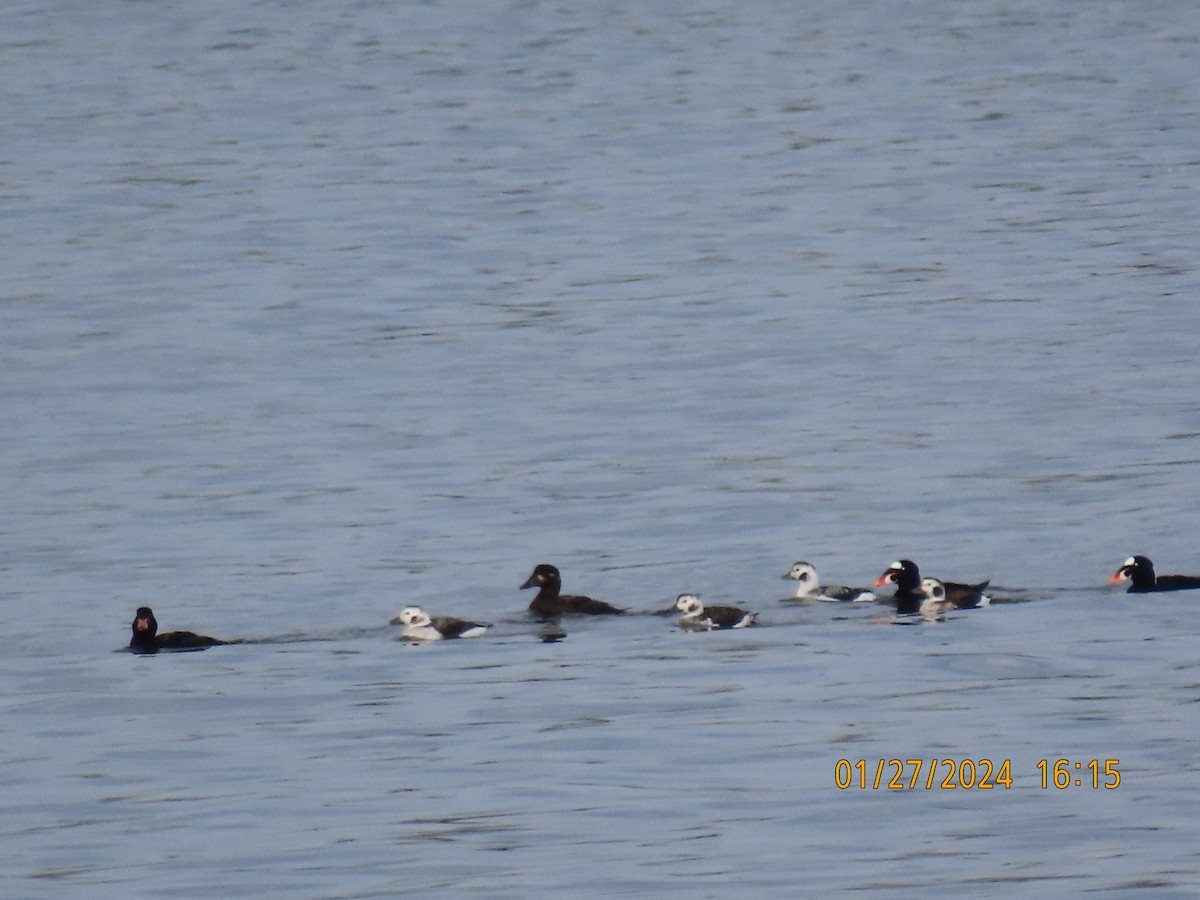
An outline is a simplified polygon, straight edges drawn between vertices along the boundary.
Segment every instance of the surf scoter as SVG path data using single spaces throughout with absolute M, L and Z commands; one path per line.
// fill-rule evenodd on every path
M 417 640 L 435 640 L 477 637 L 484 634 L 491 626 L 487 624 L 476 623 L 453 617 L 429 617 L 420 607 L 407 607 L 391 620 L 391 624 L 403 624 L 402 637 Z
M 678 622 L 682 628 L 703 630 L 743 628 L 755 623 L 758 613 L 749 612 L 736 607 L 720 606 L 705 607 L 695 594 L 680 594 L 676 600 L 675 608 L 683 614 Z
M 198 649 L 225 644 L 225 641 L 188 631 L 178 631 L 157 633 L 158 624 L 151 609 L 147 607 L 139 607 L 132 623 L 132 636 L 128 649 L 142 653 L 153 653 L 159 650 L 175 650 Z
M 843 586 L 828 586 L 822 589 L 815 567 L 808 563 L 801 561 L 795 563 L 783 578 L 798 581 L 796 595 L 797 599 L 811 599 L 835 602 L 869 602 L 877 599 L 877 594 L 866 589 Z
M 1200 588 L 1200 576 L 1186 575 L 1170 575 L 1156 576 L 1153 564 L 1148 557 L 1136 555 L 1128 558 L 1112 577 L 1109 583 L 1116 584 L 1127 580 L 1131 583 L 1127 592 L 1134 593 L 1165 592 Z
M 897 588 L 894 598 L 897 606 L 897 612 L 903 614 L 911 614 L 919 612 L 921 602 L 926 598 L 921 588 L 921 576 L 918 566 L 910 560 L 899 560 L 892 563 L 889 567 L 875 582 L 875 586 L 882 586 L 890 582 L 895 584 Z M 983 592 L 990 582 L 986 580 L 976 584 L 968 584 L 949 582 L 942 582 L 947 600 L 956 608 L 965 609 L 987 606 L 990 600 Z
M 538 564 L 520 589 L 538 587 L 539 591 L 529 606 L 530 612 L 543 619 L 556 618 L 565 614 L 600 615 L 623 614 L 626 610 L 586 596 L 561 594 L 561 574 L 555 566 L 547 564 Z

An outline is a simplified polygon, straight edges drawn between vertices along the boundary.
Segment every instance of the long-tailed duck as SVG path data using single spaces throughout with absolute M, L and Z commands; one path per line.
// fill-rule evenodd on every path
M 955 608 L 953 602 L 948 598 L 946 588 L 943 582 L 934 578 L 923 578 L 920 585 L 924 597 L 919 606 L 919 613 L 924 621 L 933 622 L 943 620 L 946 612 Z
M 132 633 L 129 649 L 139 653 L 154 653 L 160 650 L 189 650 L 200 649 L 228 643 L 218 639 L 188 631 L 178 631 L 158 633 L 158 624 L 150 607 L 139 607 L 132 623 Z
M 862 588 L 854 588 L 840 585 L 821 587 L 815 567 L 803 560 L 795 563 L 783 578 L 797 581 L 796 598 L 801 599 L 811 599 L 834 602 L 869 602 L 877 599 L 877 595 L 872 591 Z
M 541 618 L 556 618 L 565 614 L 602 615 L 623 614 L 626 610 L 586 596 L 561 594 L 561 574 L 555 566 L 547 564 L 538 564 L 521 588 L 539 587 L 539 591 L 529 606 L 529 611 Z
M 487 624 L 478 623 L 452 617 L 429 617 L 420 607 L 407 607 L 391 620 L 391 624 L 403 624 L 402 637 L 414 640 L 434 640 L 479 637 L 484 634 L 491 626 Z
M 1188 575 L 1170 575 L 1156 576 L 1152 561 L 1144 556 L 1136 555 L 1128 558 L 1112 577 L 1109 582 L 1113 584 L 1129 581 L 1130 585 L 1127 592 L 1136 593 L 1165 592 L 1200 588 L 1200 576 Z
M 884 573 L 875 581 L 875 586 L 882 586 L 890 582 L 895 584 L 897 588 L 894 598 L 899 614 L 916 614 L 925 596 L 921 589 L 921 577 L 919 569 L 915 563 L 910 560 L 899 560 L 892 563 Z M 975 584 L 943 582 L 946 598 L 954 607 L 965 609 L 986 606 L 991 600 L 983 593 L 990 581 L 985 581 Z
M 750 612 L 735 607 L 721 606 L 704 607 L 696 594 L 680 594 L 676 600 L 675 608 L 683 614 L 679 621 L 680 627 L 705 630 L 743 628 L 755 623 L 758 613 Z

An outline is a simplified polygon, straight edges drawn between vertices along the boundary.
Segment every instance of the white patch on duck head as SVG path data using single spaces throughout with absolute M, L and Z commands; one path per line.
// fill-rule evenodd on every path
M 804 562 L 798 562 L 793 565 L 788 573 L 785 577 L 802 582 L 811 579 L 816 583 L 816 570 L 811 564 Z
M 427 614 L 419 607 L 406 607 L 390 622 L 393 624 L 400 624 L 412 626 L 427 626 L 431 624 L 431 621 Z
M 936 578 L 922 578 L 921 587 L 926 599 L 921 602 L 919 611 L 924 620 L 930 622 L 941 621 L 945 612 L 953 605 L 946 597 L 946 592 L 944 584 Z
M 703 606 L 696 594 L 685 594 L 678 595 L 675 605 L 675 608 L 686 616 L 692 617 L 700 615 L 703 611 Z

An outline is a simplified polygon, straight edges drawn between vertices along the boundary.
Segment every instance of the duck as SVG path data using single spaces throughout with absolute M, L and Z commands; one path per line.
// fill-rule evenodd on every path
M 538 587 L 539 591 L 529 606 L 529 612 L 542 619 L 556 618 L 565 614 L 598 615 L 622 615 L 626 610 L 586 596 L 561 594 L 561 574 L 555 566 L 543 563 L 537 565 L 525 583 L 521 585 L 521 589 Z
M 875 586 L 882 586 L 890 582 L 895 584 L 897 588 L 894 598 L 899 613 L 904 614 L 918 613 L 921 602 L 925 597 L 921 589 L 921 576 L 918 566 L 911 560 L 903 559 L 891 563 L 887 570 L 876 580 Z M 982 607 L 990 604 L 990 599 L 983 592 L 991 581 L 987 580 L 974 584 L 942 582 L 947 600 L 956 608 L 965 609 Z
M 138 607 L 131 627 L 132 633 L 129 649 L 139 653 L 155 653 L 160 650 L 184 650 L 199 649 L 226 644 L 226 641 L 188 631 L 176 631 L 158 634 L 158 624 L 150 607 Z
M 390 624 L 404 626 L 401 637 L 414 640 L 433 640 L 467 638 L 477 637 L 485 634 L 492 625 L 473 622 L 453 617 L 431 617 L 420 607 L 411 606 L 403 609 L 397 616 L 390 620 Z
M 877 600 L 877 594 L 864 588 L 855 588 L 844 586 L 833 586 L 821 587 L 815 567 L 805 561 L 797 561 L 783 578 L 798 581 L 796 599 L 812 599 L 831 602 L 870 602 Z
M 1190 575 L 1170 575 L 1156 576 L 1152 561 L 1147 556 L 1135 555 L 1128 558 L 1110 579 L 1110 585 L 1130 581 L 1129 593 L 1145 593 L 1200 589 L 1200 576 Z
M 741 628 L 755 624 L 758 614 L 735 607 L 723 606 L 704 607 L 697 595 L 684 593 L 678 596 L 674 607 L 683 614 L 679 620 L 679 625 L 686 629 L 701 629 L 705 630 Z
M 929 622 L 937 622 L 943 620 L 947 611 L 955 608 L 953 602 L 948 598 L 945 584 L 937 578 L 923 578 L 920 585 L 921 591 L 924 598 L 919 605 L 918 611 L 924 621 Z

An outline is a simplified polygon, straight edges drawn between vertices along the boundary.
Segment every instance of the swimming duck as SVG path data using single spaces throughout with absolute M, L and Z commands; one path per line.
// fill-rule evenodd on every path
M 795 563 L 783 578 L 796 580 L 798 582 L 796 594 L 797 599 L 811 599 L 835 602 L 869 602 L 877 599 L 877 595 L 867 589 L 842 586 L 828 586 L 822 589 L 815 567 L 806 562 L 800 561 Z
M 1148 557 L 1136 555 L 1128 558 L 1111 578 L 1109 582 L 1113 584 L 1130 581 L 1129 593 L 1141 593 L 1175 591 L 1200 588 L 1200 576 L 1186 575 L 1170 575 L 1156 576 L 1153 564 Z
M 916 614 L 925 596 L 921 589 L 921 576 L 917 565 L 910 560 L 899 560 L 892 563 L 884 573 L 875 581 L 875 586 L 882 586 L 890 582 L 895 584 L 897 588 L 894 598 L 899 614 Z M 990 604 L 990 599 L 983 592 L 990 582 L 986 580 L 976 584 L 942 582 L 947 599 L 954 607 L 963 609 L 981 607 Z
M 420 607 L 407 607 L 389 622 L 394 625 L 398 624 L 403 625 L 402 637 L 417 640 L 435 640 L 477 637 L 483 635 L 491 626 L 487 624 L 476 623 L 453 617 L 429 617 Z
M 704 607 L 696 594 L 682 594 L 677 597 L 675 608 L 683 614 L 679 621 L 680 626 L 689 629 L 702 629 L 706 630 L 742 628 L 754 624 L 758 615 L 735 607 L 721 606 Z
M 161 649 L 173 650 L 198 649 L 225 644 L 225 641 L 188 631 L 176 631 L 157 634 L 158 624 L 150 607 L 139 607 L 132 623 L 132 636 L 128 649 L 141 653 L 154 653 Z
M 924 597 L 919 606 L 919 612 L 922 618 L 928 622 L 943 621 L 946 612 L 954 608 L 953 602 L 948 598 L 946 588 L 943 582 L 934 578 L 924 578 L 921 582 L 921 591 Z
M 561 594 L 561 574 L 555 566 L 547 564 L 538 564 L 521 588 L 521 590 L 537 586 L 540 590 L 528 607 L 531 612 L 541 618 L 555 618 L 565 614 L 602 615 L 623 614 L 626 610 L 586 596 Z

